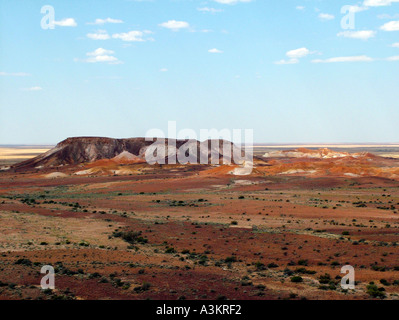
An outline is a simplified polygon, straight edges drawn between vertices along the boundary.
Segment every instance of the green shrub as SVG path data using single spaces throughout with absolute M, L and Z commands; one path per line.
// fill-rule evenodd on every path
M 325 274 L 320 276 L 319 279 L 320 284 L 326 284 L 330 283 L 331 279 L 332 280 L 330 275 L 326 273 Z
M 167 247 L 165 251 L 166 254 L 172 254 L 176 253 L 176 250 L 172 247 Z
M 385 286 L 390 286 L 390 283 L 385 279 L 381 279 L 380 282 L 382 284 Z
M 309 265 L 308 264 L 308 260 L 299 260 L 298 263 L 298 265 L 305 266 Z
M 19 259 L 13 264 L 19 265 L 32 266 L 32 262 L 28 259 L 22 258 L 23 259 Z
M 229 257 L 228 256 L 225 260 L 225 263 L 228 263 L 237 262 L 237 258 L 233 256 Z
M 265 265 L 264 264 L 260 262 L 256 262 L 255 265 L 257 271 L 262 271 L 266 269 Z
M 317 272 L 312 270 L 308 270 L 305 268 L 299 268 L 295 270 L 296 273 L 307 274 L 308 274 L 312 275 L 317 273 Z
M 375 298 L 379 298 L 384 299 L 386 296 L 385 292 L 384 294 L 385 289 L 383 288 L 378 288 L 375 284 L 371 283 L 367 286 L 367 292 L 371 297 Z
M 291 278 L 291 282 L 295 283 L 299 283 L 303 282 L 303 278 L 299 276 L 295 276 Z
M 270 265 L 269 263 L 267 267 L 270 269 L 273 268 L 278 268 L 279 266 L 278 265 L 274 263 L 270 263 Z
M 118 238 L 122 238 L 122 239 L 130 244 L 133 244 L 138 243 L 143 244 L 148 243 L 148 239 L 141 237 L 142 233 L 141 231 L 137 232 L 129 231 L 115 231 L 113 234 L 114 237 Z
M 151 285 L 150 283 L 144 282 L 143 285 L 138 287 L 134 288 L 134 291 L 138 293 L 142 292 L 147 291 L 150 289 Z

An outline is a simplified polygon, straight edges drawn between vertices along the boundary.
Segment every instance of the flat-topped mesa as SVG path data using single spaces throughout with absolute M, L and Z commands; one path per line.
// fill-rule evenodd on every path
M 78 143 L 84 143 L 88 144 L 93 143 L 107 143 L 109 144 L 119 139 L 108 138 L 106 137 L 70 137 L 60 142 L 56 145 L 56 149 L 58 147 L 62 147 Z
M 116 158 L 122 154 L 130 154 L 130 157 L 136 157 L 135 160 L 141 159 L 145 160 L 146 151 L 157 139 L 147 141 L 145 138 L 116 139 L 103 137 L 77 137 L 73 138 L 69 138 L 59 143 L 52 149 L 45 153 L 33 158 L 15 165 L 11 169 L 16 170 L 33 169 L 37 169 L 70 165 L 76 165 L 86 163 L 92 163 L 99 160 Z M 227 158 L 233 160 L 233 150 L 237 148 L 233 143 L 222 140 L 214 140 L 213 145 L 211 140 L 201 142 L 194 140 L 186 140 L 164 139 L 167 152 L 165 152 L 165 162 L 170 164 L 169 157 L 176 155 L 178 149 L 184 145 L 188 146 L 197 151 L 197 155 L 193 158 L 191 163 L 200 163 L 200 156 L 210 159 L 212 154 L 220 159 Z M 224 157 L 224 147 L 226 144 L 230 146 L 231 151 Z M 203 152 L 203 145 L 208 146 L 207 151 Z M 212 146 L 219 145 L 219 149 Z
M 57 156 L 60 156 L 59 160 L 62 162 L 58 165 L 65 164 L 77 164 L 89 162 L 93 162 L 97 160 L 114 158 L 125 151 L 135 155 L 140 155 L 140 150 L 152 143 L 145 140 L 145 138 L 117 139 L 98 137 L 78 137 L 76 138 L 69 138 L 59 143 L 53 150 L 56 150 Z

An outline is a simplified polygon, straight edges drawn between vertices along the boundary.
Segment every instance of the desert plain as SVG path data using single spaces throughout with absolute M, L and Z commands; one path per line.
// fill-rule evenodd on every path
M 376 146 L 372 145 L 332 146 L 333 152 L 345 152 L 362 156 L 342 155 L 323 158 L 307 157 L 305 146 L 256 146 L 253 174 L 242 176 L 234 175 L 234 166 L 180 165 L 150 165 L 143 163 L 110 162 L 86 163 L 75 166 L 46 167 L 20 171 L 0 170 L 0 299 L 76 299 L 81 300 L 108 299 L 225 300 L 332 299 L 336 300 L 399 299 L 399 147 L 395 145 Z M 0 149 L 0 167 L 10 166 L 46 151 L 51 147 L 9 147 Z M 43 276 L 39 271 L 44 264 L 55 267 L 55 290 L 41 290 L 40 281 Z M 351 265 L 355 268 L 356 290 L 341 289 L 341 267 Z M 282 153 L 295 148 L 294 157 Z

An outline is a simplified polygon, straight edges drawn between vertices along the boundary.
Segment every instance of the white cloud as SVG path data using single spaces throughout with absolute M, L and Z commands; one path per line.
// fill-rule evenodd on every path
M 296 6 L 296 9 L 300 11 L 306 10 L 305 9 L 305 7 L 303 6 Z
M 86 62 L 92 63 L 103 62 L 116 62 L 119 60 L 116 57 L 107 55 L 102 55 L 98 56 L 95 56 L 87 59 Z
M 86 54 L 89 58 L 83 60 L 83 62 L 92 63 L 104 62 L 112 64 L 118 64 L 123 63 L 119 60 L 114 55 L 113 57 L 114 51 L 101 48 L 99 48 L 91 52 L 86 53 Z M 79 61 L 81 60 L 75 59 L 75 61 Z
M 60 21 L 54 21 L 54 25 L 64 27 L 76 27 L 77 25 L 77 23 L 74 18 L 67 18 Z
M 331 14 L 324 13 L 320 13 L 318 17 L 322 20 L 326 21 L 335 19 L 335 16 Z
M 182 21 L 170 20 L 161 24 L 160 25 L 160 26 L 174 31 L 178 31 L 181 29 L 189 28 L 190 26 L 188 22 Z
M 313 60 L 312 63 L 329 63 L 350 62 L 364 62 L 383 61 L 399 61 L 399 56 L 394 56 L 386 58 L 376 59 L 370 57 L 365 55 L 361 56 L 356 56 L 338 57 L 322 60 Z
M 285 59 L 275 62 L 275 64 L 280 65 L 286 65 L 295 64 L 299 63 L 299 60 L 294 58 L 295 59 L 283 60 Z
M 387 23 L 380 27 L 381 30 L 386 31 L 399 31 L 399 21 L 391 21 Z
M 290 59 L 286 60 L 282 60 L 275 62 L 275 64 L 280 65 L 295 64 L 299 63 L 299 59 L 308 56 L 308 55 L 316 53 L 317 52 L 312 52 L 308 49 L 304 47 L 297 49 L 288 51 L 286 54 L 286 56 Z
M 21 90 L 28 91 L 39 91 L 43 90 L 43 88 L 38 86 L 34 86 L 36 87 L 26 88 Z
M 399 18 L 399 14 L 391 14 L 393 15 L 387 14 L 381 14 L 377 16 L 380 19 L 395 19 Z
M 209 7 L 203 7 L 201 8 L 197 8 L 198 11 L 206 13 L 211 13 L 213 14 L 218 13 L 224 11 L 221 9 L 217 9 Z
M 87 53 L 86 55 L 91 56 L 98 56 L 110 54 L 114 54 L 115 53 L 114 51 L 101 48 L 96 49 L 95 51 Z
M 115 24 L 119 24 L 124 23 L 123 21 L 118 19 L 107 18 L 105 19 L 96 19 L 95 22 L 88 23 L 86 24 L 95 25 L 102 25 L 108 23 Z
M 319 59 L 313 60 L 312 63 L 328 63 L 347 62 L 370 62 L 374 61 L 374 59 L 370 57 L 364 55 L 362 56 L 354 56 L 340 57 L 336 57 L 323 60 Z
M 298 49 L 297 49 L 289 51 L 286 53 L 287 57 L 292 58 L 301 58 L 306 56 L 310 54 L 311 52 L 306 48 L 300 48 Z
M 162 68 L 158 71 L 163 72 L 168 72 L 168 69 L 166 68 Z
M 148 38 L 149 39 L 144 39 L 144 37 L 146 34 L 150 34 L 153 32 L 146 30 L 144 31 L 132 31 L 125 33 L 112 34 L 112 38 L 117 39 L 121 39 L 122 41 L 131 42 L 142 42 L 152 40 L 154 39 Z
M 224 52 L 218 49 L 214 48 L 207 51 L 210 53 L 218 53 L 219 54 Z
M 106 40 L 110 39 L 110 37 L 108 33 L 104 30 L 98 30 L 98 32 L 96 33 L 91 33 L 87 34 L 87 37 L 94 40 Z
M 398 2 L 399 2 L 399 0 L 365 0 L 364 2 L 364 6 L 372 7 L 389 6 L 393 3 Z
M 349 6 L 349 12 L 356 13 L 368 10 L 369 8 L 365 6 L 351 5 L 353 6 Z
M 0 76 L 7 76 L 20 77 L 24 77 L 31 76 L 31 74 L 21 72 L 15 73 L 0 72 Z
M 394 43 L 390 46 L 392 47 L 397 48 L 399 48 L 399 42 L 398 43 Z
M 376 33 L 376 31 L 366 30 L 362 30 L 364 31 L 348 31 L 340 32 L 336 35 L 339 37 L 344 37 L 348 38 L 357 39 L 366 40 L 370 38 L 375 37 Z
M 247 3 L 253 1 L 251 0 L 213 0 L 216 2 L 223 4 L 230 4 L 243 3 Z

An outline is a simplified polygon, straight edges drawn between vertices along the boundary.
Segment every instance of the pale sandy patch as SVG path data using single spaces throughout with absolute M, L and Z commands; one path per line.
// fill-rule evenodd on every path
M 68 177 L 68 175 L 60 172 L 55 172 L 51 173 L 43 176 L 47 179 L 55 179 Z
M 19 159 L 26 159 L 30 157 L 32 157 L 46 152 L 50 149 L 38 148 L 0 148 L 0 160 Z
M 84 242 L 96 247 L 101 245 L 106 246 L 116 246 L 126 247 L 126 243 L 119 239 L 108 239 L 108 237 L 119 224 L 114 222 L 112 227 L 109 227 L 109 222 L 87 218 L 82 219 L 72 218 L 47 217 L 29 213 L 15 213 L 0 211 L 0 251 L 28 249 L 37 249 L 54 248 L 54 246 L 58 248 L 65 246 L 67 241 L 71 243 L 67 246 L 79 246 L 79 243 Z M 41 246 L 42 241 L 49 244 L 45 246 Z M 59 242 L 59 246 L 54 245 Z M 31 245 L 27 244 L 31 241 Z
M 393 153 L 389 154 L 382 154 L 379 156 L 389 158 L 394 158 L 399 159 L 399 153 Z
M 281 148 L 283 149 L 288 148 L 292 149 L 305 148 L 378 148 L 382 147 L 387 148 L 399 148 L 399 144 L 380 144 L 382 145 L 375 144 L 377 145 L 371 144 L 302 144 L 304 145 L 299 144 L 295 145 L 296 144 L 278 145 L 268 145 L 264 144 L 266 145 L 257 145 L 252 147 L 255 148 L 271 148 L 276 149 Z

